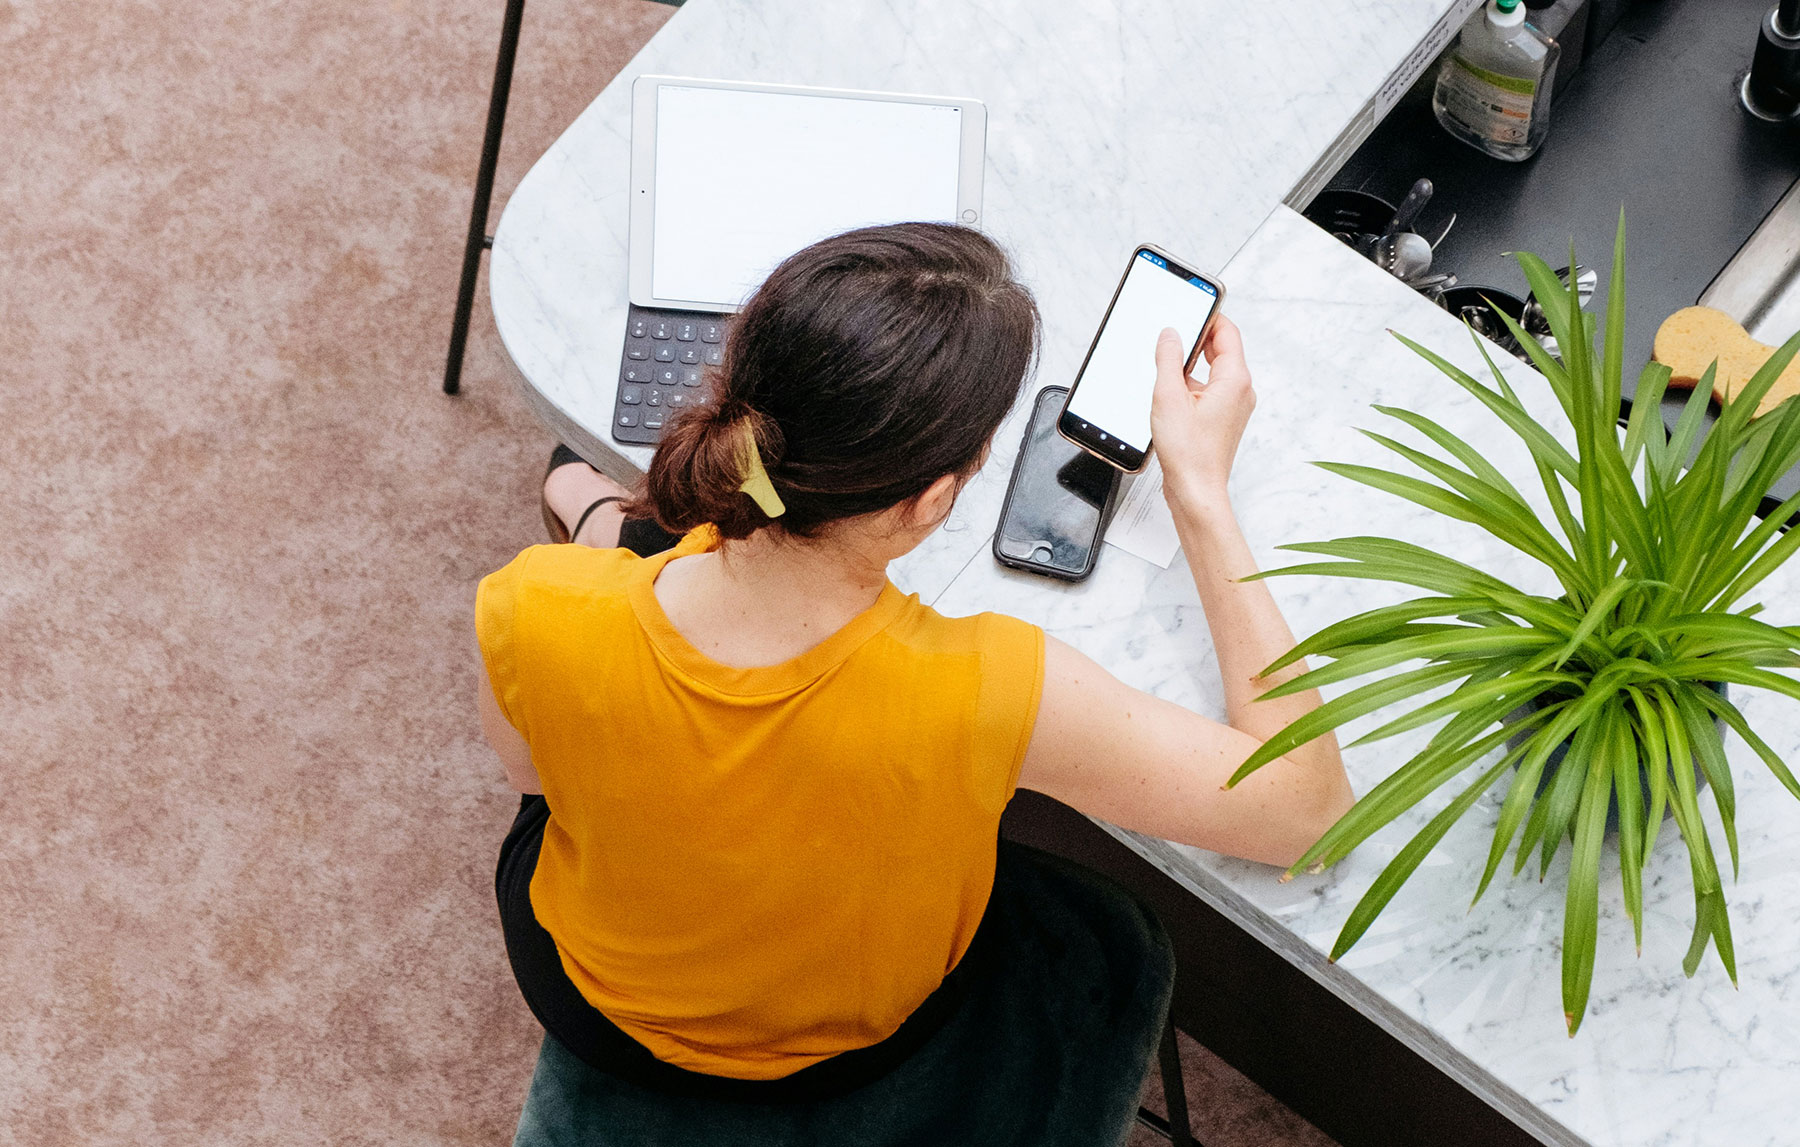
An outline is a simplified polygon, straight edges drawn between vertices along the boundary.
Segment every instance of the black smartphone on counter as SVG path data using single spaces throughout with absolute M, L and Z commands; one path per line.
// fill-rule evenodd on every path
M 1151 447 L 1150 412 L 1155 380 L 1154 352 L 1162 329 L 1173 327 L 1189 347 L 1184 364 L 1190 372 L 1225 293 L 1219 280 L 1191 269 L 1190 265 L 1149 244 L 1140 244 L 1134 251 L 1076 379 L 1057 426 L 1064 437 L 1092 455 L 1127 473 L 1142 471 Z
M 1120 485 L 1120 471 L 1067 441 L 1058 432 L 1056 425 L 1070 393 L 1067 387 L 1045 386 L 1036 396 L 1031 418 L 1015 463 L 993 546 L 994 557 L 1003 565 L 1070 581 L 1080 581 L 1092 572 Z

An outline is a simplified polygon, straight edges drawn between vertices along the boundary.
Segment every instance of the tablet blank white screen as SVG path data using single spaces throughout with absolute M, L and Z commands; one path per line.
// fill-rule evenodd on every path
M 658 90 L 651 291 L 658 298 L 736 307 L 786 257 L 818 239 L 860 226 L 905 221 L 951 222 L 956 219 L 962 115 L 954 106 L 661 85 Z

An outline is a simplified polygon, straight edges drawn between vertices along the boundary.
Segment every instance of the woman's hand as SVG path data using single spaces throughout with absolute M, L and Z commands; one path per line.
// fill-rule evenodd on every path
M 1210 369 L 1204 386 L 1185 374 L 1184 349 L 1174 329 L 1164 329 L 1155 350 L 1157 373 L 1151 412 L 1152 436 L 1164 475 L 1164 492 L 1172 507 L 1198 510 L 1207 506 L 1226 505 L 1226 484 L 1242 434 L 1256 403 L 1238 327 L 1222 314 L 1217 316 L 1202 351 Z

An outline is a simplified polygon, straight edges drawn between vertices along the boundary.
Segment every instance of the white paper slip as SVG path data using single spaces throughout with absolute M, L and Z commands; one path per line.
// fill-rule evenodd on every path
M 1125 476 L 1125 488 L 1106 534 L 1106 542 L 1167 570 L 1180 545 L 1172 517 L 1163 494 L 1163 476 L 1159 461 L 1153 452 L 1141 474 Z

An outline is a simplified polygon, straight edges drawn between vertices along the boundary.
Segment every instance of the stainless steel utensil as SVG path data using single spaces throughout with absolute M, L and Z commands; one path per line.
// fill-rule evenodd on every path
M 1555 340 L 1551 335 L 1549 322 L 1541 304 L 1533 294 L 1527 297 L 1521 320 L 1522 326 L 1555 354 Z M 1585 308 L 1597 288 L 1597 271 L 1577 264 L 1572 268 L 1568 267 L 1560 268 L 1555 272 L 1558 278 L 1567 287 L 1573 274 L 1577 290 L 1579 305 Z
M 1578 264 L 1573 269 L 1577 286 L 1580 305 L 1585 307 L 1596 291 L 1598 278 L 1597 271 Z M 1570 268 L 1562 268 L 1557 271 L 1558 277 L 1565 283 L 1569 281 Z
M 1493 342 L 1508 353 L 1528 363 L 1530 358 L 1497 315 L 1487 306 L 1476 304 L 1465 304 L 1456 311 L 1457 315 L 1477 333 Z
M 1432 181 L 1427 178 L 1419 178 L 1413 185 L 1397 209 L 1393 218 L 1388 224 L 1383 237 L 1393 235 L 1410 229 L 1413 223 L 1433 194 L 1434 188 Z
M 1475 305 L 1467 305 L 1460 308 L 1459 317 L 1479 334 L 1497 343 L 1504 345 L 1510 341 L 1510 335 L 1486 307 Z
M 1438 272 L 1407 280 L 1407 285 L 1420 292 L 1426 292 L 1434 290 L 1441 292 L 1457 285 L 1458 278 L 1454 273 Z
M 1383 246 L 1392 245 L 1392 253 L 1386 264 L 1388 270 L 1401 279 L 1409 282 L 1429 273 L 1432 264 L 1433 252 L 1428 242 L 1421 235 L 1409 231 L 1388 237 Z
M 1433 192 L 1433 185 L 1429 179 L 1422 178 L 1416 181 L 1393 215 L 1383 232 L 1377 235 L 1359 235 L 1356 247 L 1358 251 L 1384 269 L 1399 274 L 1395 269 L 1399 256 L 1400 245 L 1397 237 L 1406 232 L 1430 198 Z M 1430 245 L 1426 245 L 1424 266 L 1413 273 L 1421 273 L 1429 267 Z M 1416 260 L 1416 253 L 1408 257 Z
M 1448 235 L 1457 221 L 1458 215 L 1453 212 L 1438 233 L 1435 239 L 1430 240 L 1430 246 L 1434 252 Z

